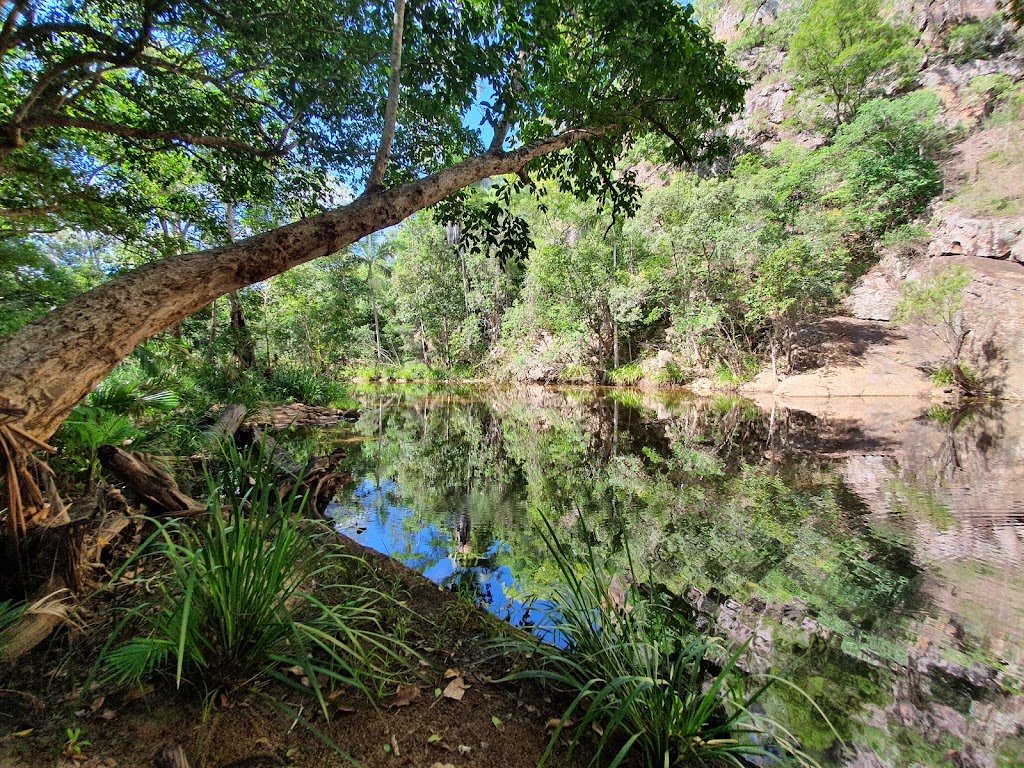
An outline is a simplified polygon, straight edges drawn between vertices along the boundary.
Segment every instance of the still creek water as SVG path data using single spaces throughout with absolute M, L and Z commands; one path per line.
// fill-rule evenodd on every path
M 314 442 L 318 451 L 344 442 L 355 489 L 331 510 L 339 530 L 408 564 L 439 584 L 466 591 L 500 617 L 525 626 L 556 575 L 539 534 L 542 514 L 554 522 L 570 545 L 583 552 L 586 538 L 616 571 L 626 573 L 628 545 L 636 573 L 651 573 L 701 625 L 736 645 L 752 637 L 746 668 L 780 673 L 811 695 L 843 737 L 841 744 L 801 696 L 780 685 L 771 690 L 764 707 L 799 736 L 805 747 L 823 766 L 1023 766 L 1024 752 L 1024 406 L 994 406 L 955 419 L 938 410 L 918 415 L 904 403 L 859 414 L 818 417 L 790 408 L 768 412 L 744 400 L 690 400 L 680 394 L 527 387 L 515 389 L 367 389 L 360 394 L 364 410 L 358 423 L 294 438 Z

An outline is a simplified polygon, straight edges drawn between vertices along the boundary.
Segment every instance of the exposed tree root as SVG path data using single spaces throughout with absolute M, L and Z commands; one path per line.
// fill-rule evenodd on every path
M 27 571 L 26 548 L 30 530 L 50 521 L 67 522 L 64 507 L 53 483 L 53 473 L 46 463 L 33 455 L 32 450 L 39 449 L 51 454 L 56 452 L 55 448 L 34 437 L 15 424 L 9 422 L 0 425 L 0 462 L 2 466 L 3 490 L 0 501 L 6 508 L 4 534 L 0 539 L 0 553 L 6 566 L 4 575 L 8 586 L 0 592 L 0 597 L 9 594 L 26 598 L 30 588 Z

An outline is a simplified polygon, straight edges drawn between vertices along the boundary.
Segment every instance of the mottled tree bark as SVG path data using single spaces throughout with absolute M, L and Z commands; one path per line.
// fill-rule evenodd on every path
M 215 298 L 341 249 L 374 232 L 399 223 L 407 217 L 484 178 L 521 171 L 529 161 L 607 132 L 600 129 L 573 129 L 508 152 L 489 152 L 408 184 L 364 195 L 347 206 L 215 249 L 176 256 L 138 268 L 73 300 L 0 342 L 0 420 L 15 424 L 38 439 L 48 438 L 78 403 L 137 345 L 210 304 Z

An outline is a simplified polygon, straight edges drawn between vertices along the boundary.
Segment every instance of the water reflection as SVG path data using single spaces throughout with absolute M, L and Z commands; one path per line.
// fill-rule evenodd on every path
M 518 390 L 367 391 L 361 421 L 318 436 L 325 442 L 369 438 L 347 445 L 351 472 L 361 480 L 353 494 L 333 509 L 340 528 L 368 545 L 397 557 L 442 585 L 462 590 L 517 625 L 530 625 L 531 600 L 543 601 L 556 573 L 539 536 L 541 515 L 554 522 L 576 553 L 593 546 L 623 578 L 651 579 L 700 624 L 736 643 L 751 641 L 744 667 L 751 672 L 782 672 L 812 696 L 842 736 L 840 742 L 802 697 L 778 685 L 765 706 L 794 730 L 822 765 L 1010 766 L 1024 764 L 1024 699 L 1019 694 L 1024 676 L 1024 499 L 1024 409 L 1010 407 L 966 414 L 902 412 L 879 419 L 823 409 L 818 415 L 776 404 L 766 410 L 734 400 L 696 401 L 669 395 L 531 387 Z

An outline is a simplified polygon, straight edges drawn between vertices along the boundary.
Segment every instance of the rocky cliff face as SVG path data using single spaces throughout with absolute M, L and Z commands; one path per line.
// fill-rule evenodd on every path
M 923 44 L 930 47 L 940 46 L 945 40 L 951 30 L 967 21 L 987 19 L 999 12 L 999 3 L 995 0 L 894 0 L 893 7 L 894 13 L 906 19 L 919 34 Z
M 850 318 L 832 318 L 804 331 L 806 348 L 813 351 L 795 375 L 780 383 L 766 373 L 747 390 L 789 397 L 834 397 L 846 395 L 911 395 L 927 398 L 935 390 L 923 372 L 943 361 L 944 346 L 923 328 L 894 329 L 890 326 L 903 282 L 936 273 L 956 258 L 975 274 L 967 291 L 965 311 L 971 331 L 966 358 L 1002 396 L 1024 398 L 1024 107 L 1001 97 L 1024 82 L 1024 46 L 1008 25 L 992 24 L 992 17 L 1001 12 L 997 0 L 890 0 L 886 12 L 916 30 L 923 60 L 916 86 L 934 92 L 941 103 L 941 120 L 961 136 L 944 161 L 945 190 L 932 209 L 926 240 L 911 247 L 879 252 L 879 262 L 856 282 L 845 305 Z M 728 130 L 750 147 L 768 151 L 784 140 L 814 147 L 826 138 L 792 128 L 795 95 L 784 71 L 785 51 L 762 45 L 751 48 L 739 41 L 780 39 L 759 33 L 757 27 L 770 27 L 795 6 L 790 0 L 755 3 L 731 0 L 715 16 L 714 33 L 739 53 L 736 58 L 752 78 L 744 113 Z M 950 51 L 950 36 L 960 25 L 990 20 L 985 57 L 970 60 Z
M 1024 56 L 1009 25 L 1005 25 L 991 43 L 999 56 L 971 61 L 956 61 L 946 53 L 950 32 L 962 24 L 987 20 L 1001 12 L 997 0 L 892 0 L 887 11 L 890 16 L 910 26 L 918 35 L 917 42 L 922 54 L 922 66 L 917 86 L 934 91 L 943 103 L 945 118 L 952 124 L 976 125 L 985 115 L 991 101 L 970 90 L 970 84 L 980 77 L 1006 74 L 1018 80 L 1024 78 Z M 743 37 L 757 37 L 757 29 L 775 26 L 782 16 L 794 8 L 794 0 L 765 0 L 761 2 L 731 0 L 714 14 L 713 30 L 716 37 L 735 49 L 734 56 L 738 64 L 749 73 L 751 83 L 743 115 L 728 128 L 729 133 L 754 147 L 769 150 L 782 140 L 813 146 L 822 144 L 825 138 L 805 129 L 786 127 L 793 114 L 796 101 L 793 86 L 786 77 L 784 66 L 786 52 L 768 43 L 747 48 L 739 43 Z
M 1012 261 L 1024 265 L 1024 217 L 1011 219 L 973 218 L 953 209 L 938 219 L 935 230 L 927 251 L 929 256 L 963 256 Z

